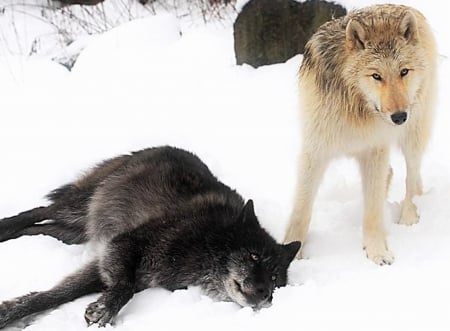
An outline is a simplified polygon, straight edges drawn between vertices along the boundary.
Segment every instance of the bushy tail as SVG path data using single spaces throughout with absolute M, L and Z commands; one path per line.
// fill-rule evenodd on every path
M 97 261 L 93 261 L 75 273 L 69 276 L 53 288 L 47 291 L 35 292 L 0 303 L 0 329 L 13 322 L 30 315 L 36 313 L 51 309 L 85 295 L 93 293 L 100 292 L 104 286 L 99 273 Z

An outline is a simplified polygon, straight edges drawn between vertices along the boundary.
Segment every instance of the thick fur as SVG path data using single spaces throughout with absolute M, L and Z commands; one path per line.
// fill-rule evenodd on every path
M 304 242 L 309 227 L 313 203 L 322 177 L 330 160 L 343 155 L 354 157 L 359 162 L 365 202 L 364 223 L 363 227 L 364 245 L 368 258 L 379 264 L 390 264 L 395 259 L 387 246 L 383 224 L 383 208 L 392 172 L 389 166 L 389 150 L 391 145 L 398 143 L 405 157 L 407 170 L 405 199 L 402 203 L 399 224 L 412 225 L 420 219 L 412 198 L 422 193 L 422 183 L 420 173 L 421 160 L 431 132 L 436 75 L 437 52 L 433 35 L 423 15 L 413 8 L 397 5 L 374 5 L 351 13 L 345 17 L 324 24 L 313 36 L 307 44 L 300 72 L 301 113 L 303 142 L 299 165 L 296 199 L 285 241 L 299 240 Z
M 0 221 L 0 240 L 4 241 L 24 235 L 45 234 L 55 237 L 67 243 L 81 243 L 89 241 L 100 245 L 97 258 L 50 290 L 26 295 L 0 304 L 0 328 L 14 321 L 34 313 L 49 309 L 89 293 L 102 292 L 101 296 L 86 308 L 85 319 L 89 324 L 96 323 L 101 326 L 110 323 L 135 292 L 151 287 L 163 287 L 170 290 L 185 288 L 190 285 L 199 286 L 209 295 L 220 300 L 226 300 L 257 309 L 270 304 L 275 287 L 286 285 L 288 266 L 300 248 L 300 243 L 296 242 L 288 245 L 280 245 L 261 227 L 254 213 L 252 200 L 246 204 L 240 195 L 216 179 L 202 161 L 191 153 L 171 147 L 163 147 L 144 150 L 105 161 L 75 182 L 55 190 L 48 196 L 52 202 L 48 207 L 40 207 Z

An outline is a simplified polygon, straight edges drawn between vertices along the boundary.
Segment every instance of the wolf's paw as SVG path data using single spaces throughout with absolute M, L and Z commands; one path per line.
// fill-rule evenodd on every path
M 392 253 L 387 249 L 383 247 L 369 247 L 367 246 L 363 249 L 365 249 L 367 257 L 375 263 L 381 266 L 384 265 L 391 265 L 394 261 L 394 257 Z
M 99 327 L 103 327 L 107 325 L 105 324 L 111 323 L 113 316 L 109 311 L 106 306 L 105 304 L 98 302 L 94 302 L 90 304 L 87 306 L 84 317 L 89 326 L 90 325 L 97 323 Z
M 415 224 L 419 222 L 419 215 L 417 211 L 417 207 L 411 202 L 407 202 L 406 200 L 402 202 L 401 207 L 400 218 L 398 222 L 398 224 L 407 225 L 409 226 Z

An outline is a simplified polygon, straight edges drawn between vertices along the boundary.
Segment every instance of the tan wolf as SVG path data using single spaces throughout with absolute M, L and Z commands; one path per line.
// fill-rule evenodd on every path
M 346 16 L 329 22 L 320 27 L 307 44 L 300 70 L 300 80 L 299 84 L 302 127 L 302 150 L 300 156 L 296 199 L 285 239 L 286 242 L 297 240 L 304 242 L 310 222 L 313 203 L 322 177 L 330 160 L 343 155 L 354 157 L 358 161 L 362 178 L 364 201 L 363 245 L 369 259 L 380 265 L 393 263 L 394 258 L 387 246 L 383 221 L 384 205 L 392 173 L 389 163 L 389 147 L 397 141 L 406 159 L 406 195 L 401 205 L 399 224 L 412 225 L 420 219 L 412 198 L 422 193 L 422 183 L 420 175 L 421 160 L 431 132 L 437 58 L 437 52 L 433 34 L 423 15 L 415 9 L 399 5 L 374 5 L 350 13 Z

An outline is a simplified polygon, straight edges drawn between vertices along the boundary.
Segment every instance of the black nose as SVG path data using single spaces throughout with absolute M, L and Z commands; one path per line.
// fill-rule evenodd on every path
M 259 286 L 256 291 L 258 296 L 260 300 L 266 300 L 270 297 L 270 293 L 269 289 L 261 286 Z
M 398 111 L 400 112 L 395 112 L 395 113 L 391 115 L 391 118 L 392 122 L 398 125 L 400 125 L 404 123 L 407 119 L 407 113 L 402 111 Z

